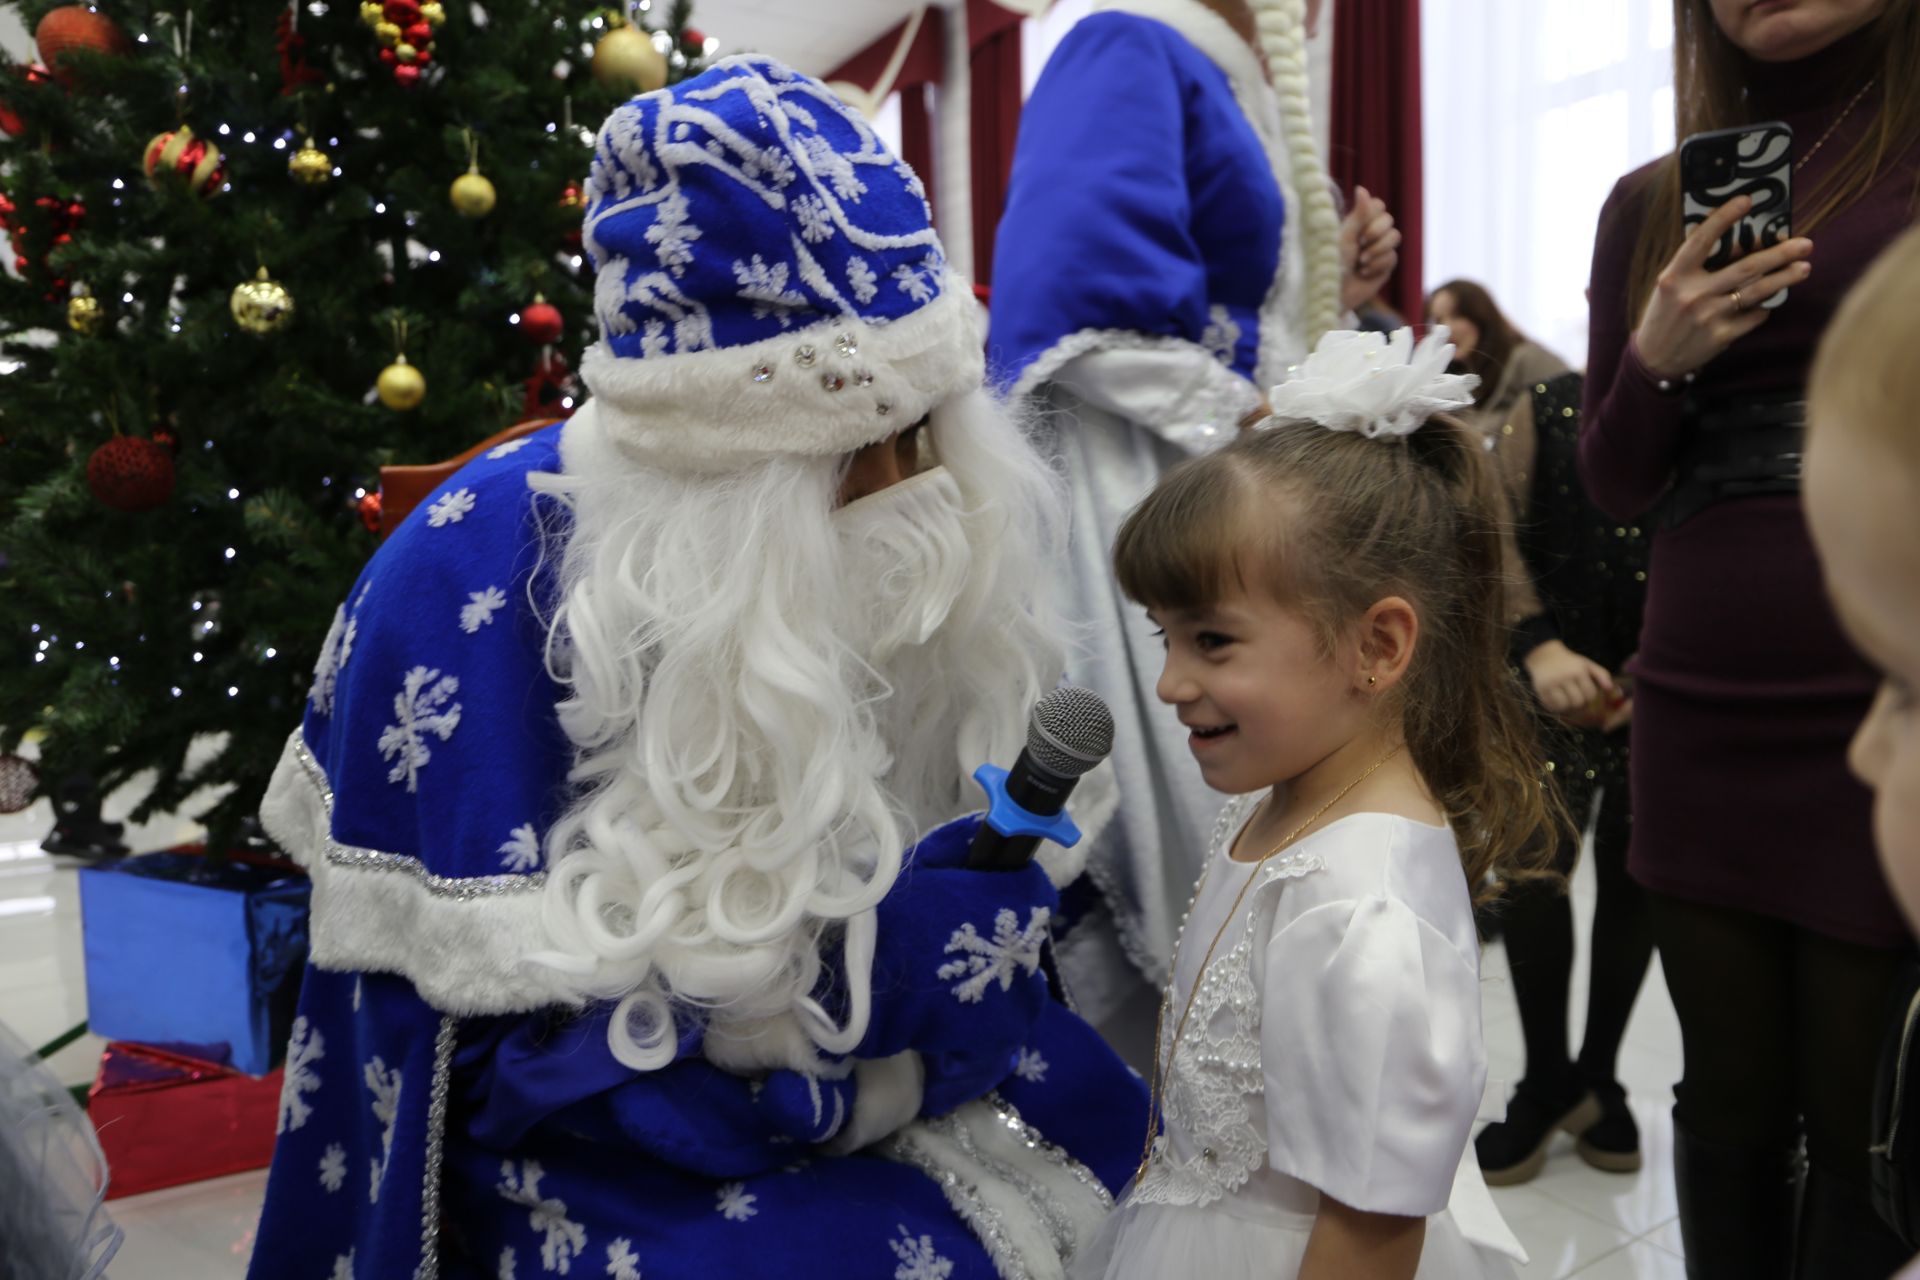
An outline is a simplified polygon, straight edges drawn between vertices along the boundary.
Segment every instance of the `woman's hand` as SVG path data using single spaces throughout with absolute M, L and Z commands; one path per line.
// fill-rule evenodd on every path
M 1341 225 L 1339 243 L 1343 270 L 1341 303 L 1343 310 L 1353 310 L 1375 298 L 1397 266 L 1397 252 L 1402 236 L 1384 202 L 1371 194 L 1363 187 L 1356 187 L 1353 194 L 1353 204 Z
M 1803 282 L 1811 272 L 1812 240 L 1802 237 L 1747 254 L 1714 272 L 1705 265 L 1721 238 L 1751 207 L 1750 197 L 1740 196 L 1717 209 L 1688 235 L 1658 278 L 1633 339 L 1642 363 L 1661 378 L 1676 378 L 1701 368 L 1739 339 L 1764 324 L 1770 312 L 1758 305 L 1780 290 Z
M 1537 696 L 1546 709 L 1559 715 L 1568 715 L 1597 702 L 1617 689 L 1611 673 L 1604 667 L 1571 650 L 1560 640 L 1550 640 L 1537 646 L 1525 656 L 1524 663 Z

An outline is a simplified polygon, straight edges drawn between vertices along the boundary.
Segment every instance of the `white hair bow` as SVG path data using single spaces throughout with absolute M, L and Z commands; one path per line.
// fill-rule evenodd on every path
M 1373 332 L 1329 331 L 1303 363 L 1289 370 L 1289 380 L 1271 389 L 1267 400 L 1274 418 L 1285 421 L 1311 421 L 1332 430 L 1357 432 L 1370 438 L 1411 435 L 1431 414 L 1470 406 L 1477 376 L 1447 373 L 1455 352 L 1446 326 L 1436 326 L 1416 345 L 1410 328 L 1400 328 L 1389 337 Z

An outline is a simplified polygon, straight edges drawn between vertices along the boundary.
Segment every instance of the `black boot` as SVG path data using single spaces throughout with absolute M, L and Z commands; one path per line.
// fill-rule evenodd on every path
M 1850 1186 L 1810 1162 L 1807 1174 L 1795 1251 L 1797 1260 L 1794 1275 L 1800 1280 L 1884 1280 L 1905 1264 L 1910 1253 L 1874 1211 L 1865 1187 Z
M 1792 1273 L 1793 1214 L 1795 1197 L 1793 1152 L 1786 1149 L 1750 1149 L 1710 1142 L 1687 1132 L 1676 1108 L 1674 1127 L 1676 1189 L 1688 1280 L 1788 1280 Z
M 1554 1134 L 1563 1131 L 1579 1139 L 1600 1115 L 1599 1106 L 1579 1081 L 1570 1075 L 1558 1085 L 1522 1079 L 1509 1103 L 1505 1119 L 1486 1126 L 1475 1138 L 1475 1153 L 1485 1181 L 1490 1186 L 1512 1186 L 1532 1180 L 1543 1169 Z
M 1615 1080 L 1590 1085 L 1591 1094 L 1598 1106 L 1598 1118 L 1577 1137 L 1577 1150 L 1582 1159 L 1591 1166 L 1606 1172 L 1629 1173 L 1638 1171 L 1642 1166 L 1637 1123 L 1628 1105 L 1624 1090 Z

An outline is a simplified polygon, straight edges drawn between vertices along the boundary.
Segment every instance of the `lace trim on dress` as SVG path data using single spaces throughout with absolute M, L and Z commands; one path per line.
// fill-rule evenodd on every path
M 1186 1030 L 1172 1053 L 1163 1103 L 1167 1129 L 1156 1139 L 1153 1158 L 1130 1198 L 1135 1202 L 1195 1206 L 1219 1200 L 1243 1187 L 1265 1161 L 1268 1146 L 1263 1131 L 1253 1123 L 1250 1101 L 1265 1094 L 1260 1042 L 1260 994 L 1252 973 L 1252 935 L 1250 922 L 1232 948 L 1201 973 Z M 1261 887 L 1326 869 L 1324 859 L 1314 852 L 1298 851 L 1271 859 L 1254 872 Z M 1228 801 L 1216 826 L 1208 862 L 1227 855 L 1229 842 L 1238 834 L 1254 801 L 1244 796 Z M 1189 1136 L 1198 1153 L 1186 1161 L 1175 1157 L 1168 1135 L 1175 1127 Z M 1172 1042 L 1178 1000 L 1168 1001 L 1160 1040 Z

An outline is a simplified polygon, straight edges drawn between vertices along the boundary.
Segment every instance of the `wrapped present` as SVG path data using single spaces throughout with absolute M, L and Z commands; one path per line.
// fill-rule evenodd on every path
M 199 1046 L 172 1045 L 160 1046 L 110 1042 L 103 1052 L 98 1074 L 89 1094 L 88 1113 L 106 1158 L 109 1174 L 108 1199 L 268 1166 L 274 1146 L 282 1072 L 277 1069 L 264 1077 L 251 1077 L 225 1064 L 192 1056 L 209 1050 Z
M 307 949 L 308 879 L 268 860 L 211 863 L 191 847 L 144 855 L 82 869 L 80 875 L 89 1023 L 94 1032 L 110 1040 L 226 1046 L 215 1058 L 250 1076 L 267 1073 L 285 1050 Z

